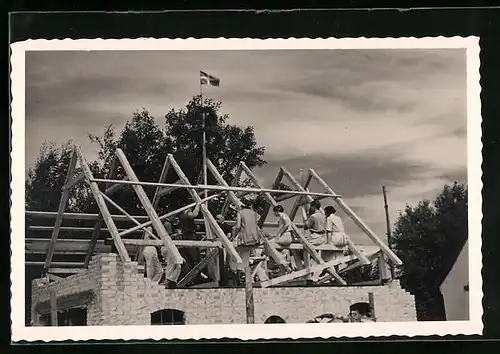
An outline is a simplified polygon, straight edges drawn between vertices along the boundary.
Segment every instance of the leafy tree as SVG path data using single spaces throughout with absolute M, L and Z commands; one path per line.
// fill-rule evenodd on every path
M 205 99 L 202 108 L 200 96 L 196 96 L 181 110 L 172 109 L 165 116 L 165 124 L 163 130 L 147 110 L 137 111 L 118 136 L 112 126 L 107 126 L 102 137 L 90 135 L 91 140 L 100 146 L 99 159 L 90 165 L 96 177 L 108 176 L 116 148 L 122 148 L 130 164 L 141 181 L 158 182 L 167 153 L 172 154 L 192 184 L 203 183 L 200 175 L 202 168 L 202 113 L 205 113 L 206 129 L 207 155 L 217 168 L 226 181 L 232 181 L 235 170 L 241 159 L 251 168 L 265 164 L 263 158 L 264 148 L 257 146 L 253 127 L 242 128 L 234 125 L 227 124 L 228 115 L 219 113 L 221 104 L 210 99 Z M 184 189 L 178 189 L 163 197 L 158 208 L 161 213 L 178 208 L 186 204 L 190 199 L 188 191 Z M 142 212 L 142 207 L 131 187 L 126 187 L 113 198 L 131 214 Z M 224 197 L 210 201 L 210 210 L 215 213 L 219 212 L 224 202 Z M 175 183 L 178 177 L 171 167 L 164 183 Z M 155 187 L 143 187 L 148 195 L 152 199 Z M 217 184 L 216 180 L 208 172 L 208 184 Z M 124 178 L 124 172 L 121 167 L 117 169 L 117 178 Z M 89 205 L 81 209 L 96 211 L 96 205 Z
M 447 184 L 432 204 L 429 200 L 422 201 L 415 207 L 407 206 L 396 222 L 392 238 L 395 251 L 403 262 L 401 280 L 402 286 L 416 296 L 418 318 L 422 320 L 445 320 L 443 300 L 439 288 L 454 263 L 466 240 L 468 232 L 467 215 L 467 188 L 455 182 L 452 186 Z

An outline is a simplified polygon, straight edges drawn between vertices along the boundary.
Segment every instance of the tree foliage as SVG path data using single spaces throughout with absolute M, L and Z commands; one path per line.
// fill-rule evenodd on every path
M 456 182 L 452 185 L 445 185 L 442 191 L 433 202 L 426 200 L 422 201 L 415 207 L 407 206 L 397 219 L 392 237 L 394 250 L 403 262 L 402 268 L 401 283 L 404 288 L 417 296 L 417 313 L 421 319 L 443 319 L 444 313 L 441 294 L 439 288 L 453 265 L 467 239 L 468 231 L 467 208 L 467 187 Z
M 110 125 L 105 128 L 102 135 L 89 135 L 90 141 L 96 144 L 99 149 L 97 158 L 89 163 L 95 178 L 108 178 L 117 147 L 122 149 L 140 181 L 158 182 L 166 156 L 172 153 L 192 184 L 203 183 L 200 175 L 202 168 L 202 113 L 205 114 L 206 127 L 207 155 L 222 175 L 226 181 L 232 181 L 236 167 L 242 159 L 251 169 L 265 164 L 263 147 L 257 145 L 253 128 L 228 124 L 229 115 L 220 113 L 221 103 L 206 98 L 201 106 L 201 96 L 196 96 L 183 108 L 178 110 L 172 109 L 165 116 L 163 126 L 159 125 L 154 117 L 145 109 L 135 112 L 121 132 L 117 133 L 116 128 Z M 57 211 L 58 206 L 71 155 L 71 142 L 59 147 L 53 144 L 45 144 L 35 165 L 30 171 L 26 183 L 26 209 Z M 82 185 L 72 193 L 69 211 L 97 213 L 98 209 L 87 186 Z M 131 186 L 126 186 L 113 196 L 114 200 L 131 214 L 144 214 L 143 208 Z M 162 198 L 158 208 L 160 213 L 181 207 L 191 199 L 186 189 L 179 189 Z M 211 201 L 210 207 L 213 213 L 219 212 L 224 202 L 224 197 Z M 171 167 L 165 183 L 174 183 L 179 179 Z M 123 179 L 126 175 L 119 164 L 115 179 Z M 143 187 L 151 199 L 155 191 L 155 187 Z M 216 180 L 208 172 L 208 184 L 217 184 Z

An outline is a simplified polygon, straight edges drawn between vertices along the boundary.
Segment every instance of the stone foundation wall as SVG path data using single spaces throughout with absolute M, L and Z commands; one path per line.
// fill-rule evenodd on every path
M 221 324 L 246 323 L 245 298 L 244 288 L 186 289 L 168 290 L 150 281 L 137 271 L 137 263 L 122 263 L 115 254 L 100 254 L 94 257 L 86 271 L 45 285 L 38 279 L 32 283 L 32 313 L 39 316 L 40 304 L 50 301 L 50 292 L 54 291 L 58 299 L 70 294 L 76 294 L 91 290 L 94 295 L 87 302 L 87 317 L 88 325 L 151 325 L 151 313 L 164 309 L 174 309 L 184 311 L 186 324 Z M 358 302 L 368 302 L 369 292 L 374 293 L 375 313 L 378 321 L 416 321 L 416 314 L 414 297 L 402 289 L 396 280 L 389 285 L 384 286 L 349 287 L 254 288 L 255 323 L 263 323 L 269 316 L 276 315 L 282 317 L 288 323 L 303 323 L 323 313 L 336 313 L 346 315 L 351 304 Z

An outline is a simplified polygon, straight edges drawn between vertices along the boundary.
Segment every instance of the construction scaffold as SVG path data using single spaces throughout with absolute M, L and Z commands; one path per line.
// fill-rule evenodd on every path
M 26 211 L 26 216 L 32 220 L 42 218 L 55 220 L 53 226 L 28 225 L 28 231 L 52 231 L 50 239 L 26 238 L 26 255 L 45 254 L 45 261 L 26 261 L 27 265 L 43 265 L 45 275 L 50 279 L 54 279 L 83 271 L 87 268 L 92 257 L 96 253 L 109 252 L 109 244 L 112 243 L 121 260 L 126 263 L 136 259 L 140 248 L 146 246 L 163 246 L 166 251 L 166 260 L 180 266 L 185 262 L 178 248 L 195 248 L 207 250 L 205 257 L 178 282 L 178 287 L 187 287 L 218 254 L 214 250 L 223 249 L 235 264 L 245 267 L 245 281 L 248 292 L 255 286 L 262 287 L 282 286 L 321 271 L 323 276 L 315 280 L 316 284 L 350 285 L 342 278 L 342 274 L 362 265 L 368 265 L 378 258 L 380 279 L 390 279 L 385 262 L 389 260 L 395 265 L 401 265 L 402 261 L 393 252 L 313 169 L 309 169 L 302 185 L 285 167 L 281 167 L 272 188 L 264 188 L 252 171 L 243 161 L 239 163 L 233 181 L 229 184 L 210 160 L 206 160 L 207 171 L 212 175 L 218 185 L 192 185 L 172 154 L 167 155 L 158 183 L 140 181 L 122 150 L 117 148 L 108 179 L 95 178 L 80 149 L 74 146 L 65 183 L 57 212 L 37 211 Z M 264 196 L 266 203 L 258 223 L 260 230 L 264 228 L 277 227 L 277 223 L 267 221 L 270 210 L 284 200 L 296 198 L 288 215 L 292 221 L 291 230 L 294 240 L 289 246 L 279 245 L 261 231 L 261 243 L 253 248 L 264 250 L 266 255 L 278 265 L 279 275 L 263 280 L 253 281 L 266 256 L 252 263 L 253 269 L 243 261 L 230 236 L 223 231 L 207 206 L 209 200 L 226 196 L 221 215 L 226 216 L 230 207 L 240 211 L 243 197 L 249 193 Z M 347 237 L 348 254 L 343 253 L 333 245 L 327 244 L 316 246 L 309 241 L 303 229 L 303 223 L 293 222 L 298 213 L 306 219 L 306 205 L 313 201 L 326 198 L 341 210 L 365 233 L 374 245 L 368 246 L 356 245 Z M 174 240 L 164 226 L 164 220 L 196 207 L 201 211 L 202 219 L 197 219 L 195 223 L 207 226 L 214 239 L 202 240 Z M 80 183 L 87 183 L 99 210 L 98 214 L 66 213 L 70 191 Z M 160 199 L 177 189 L 186 189 L 193 202 L 161 216 L 157 211 Z M 111 197 L 125 186 L 132 187 L 146 215 L 131 215 Z M 281 250 L 303 250 L 314 262 L 299 270 L 291 270 Z M 53 262 L 54 254 L 69 255 L 86 255 L 83 262 Z M 59 239 L 60 232 L 91 232 L 91 239 Z M 62 227 L 63 220 L 82 220 L 95 221 L 94 227 Z M 321 251 L 340 252 L 333 260 L 326 262 L 321 258 Z M 253 183 L 252 187 L 237 187 L 244 174 Z M 313 180 L 323 189 L 323 193 L 309 192 L 309 186 Z M 179 179 L 173 183 L 166 183 L 168 173 L 172 169 Z M 118 164 L 125 171 L 125 180 L 116 179 Z M 155 187 L 155 192 L 151 201 L 144 187 Z M 278 189 L 283 180 L 289 182 L 290 189 Z M 134 223 L 134 227 L 118 228 L 119 223 Z M 111 214 L 108 204 L 119 211 L 121 215 Z M 101 232 L 111 235 L 110 241 L 101 236 Z M 142 239 L 132 237 L 142 232 Z M 228 220 L 228 225 L 234 225 L 234 221 Z M 81 172 L 76 173 L 78 164 Z

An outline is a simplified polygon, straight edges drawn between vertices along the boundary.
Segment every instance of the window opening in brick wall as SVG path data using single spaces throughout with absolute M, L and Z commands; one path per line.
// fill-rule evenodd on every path
M 57 312 L 57 326 L 87 326 L 87 308 L 85 307 L 78 308 L 73 308 Z M 51 316 L 50 314 L 42 314 L 39 321 L 41 326 L 52 326 Z
M 286 321 L 281 317 L 276 315 L 272 315 L 266 319 L 264 323 L 266 324 L 281 323 L 286 323 Z
M 182 310 L 168 309 L 164 309 L 151 313 L 151 325 L 185 325 L 185 314 Z
M 371 318 L 373 316 L 373 312 L 370 303 L 366 302 L 360 302 L 353 304 L 349 307 L 349 311 L 351 312 L 356 311 L 362 316 Z
M 77 308 L 73 308 L 66 310 L 58 312 L 58 326 L 87 326 L 87 307 L 79 307 Z

